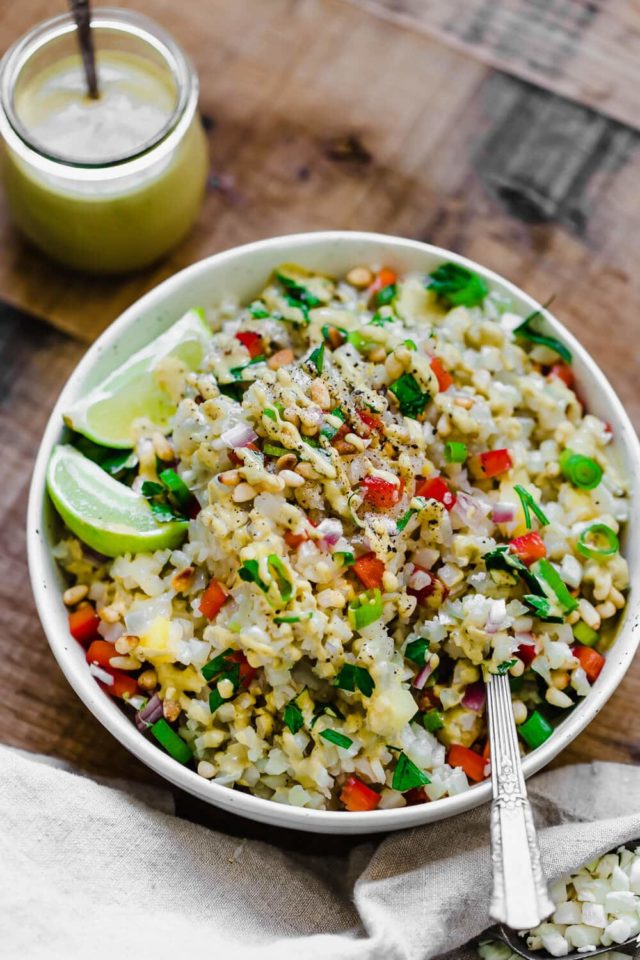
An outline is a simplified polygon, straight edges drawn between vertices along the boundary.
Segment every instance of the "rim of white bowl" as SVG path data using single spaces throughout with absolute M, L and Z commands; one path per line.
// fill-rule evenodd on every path
M 336 834 L 354 834 L 382 832 L 408 828 L 456 815 L 490 800 L 492 783 L 485 781 L 460 794 L 421 805 L 365 812 L 325 811 L 291 806 L 256 797 L 206 780 L 193 771 L 180 765 L 137 730 L 131 719 L 101 690 L 87 669 L 79 669 L 67 652 L 74 642 L 66 629 L 56 627 L 64 608 L 50 571 L 52 561 L 42 522 L 46 496 L 45 474 L 50 452 L 62 432 L 61 410 L 67 406 L 76 382 L 83 379 L 104 351 L 111 347 L 140 314 L 160 305 L 169 292 L 208 271 L 212 264 L 250 257 L 263 250 L 274 251 L 274 266 L 282 260 L 275 252 L 285 247 L 282 256 L 291 261 L 295 256 L 294 250 L 321 244 L 338 244 L 346 247 L 362 243 L 379 246 L 381 257 L 385 251 L 415 251 L 456 263 L 476 272 L 533 311 L 541 305 L 514 284 L 479 263 L 444 248 L 413 240 L 373 232 L 334 230 L 282 235 L 228 249 L 191 265 L 168 278 L 132 304 L 95 341 L 68 378 L 48 420 L 35 463 L 30 488 L 27 521 L 27 548 L 32 587 L 40 619 L 54 656 L 74 691 L 98 720 L 135 756 L 171 783 L 209 803 L 253 820 L 286 828 Z M 631 572 L 632 587 L 614 645 L 607 655 L 607 667 L 587 697 L 581 700 L 545 743 L 523 759 L 525 777 L 529 777 L 551 761 L 592 721 L 619 685 L 632 660 L 640 638 L 640 610 Z M 556 330 L 585 369 L 617 422 L 615 442 L 625 452 L 632 478 L 640 478 L 640 444 L 624 408 L 602 371 L 577 339 L 547 310 L 543 310 L 546 323 Z

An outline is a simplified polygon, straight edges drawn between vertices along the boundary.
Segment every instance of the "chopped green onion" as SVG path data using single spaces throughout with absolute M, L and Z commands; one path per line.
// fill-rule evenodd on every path
M 302 712 L 296 702 L 292 700 L 285 706 L 283 715 L 284 723 L 294 736 L 304 725 L 304 718 Z
M 498 675 L 504 675 L 518 662 L 517 659 L 511 659 L 502 662 L 497 665 L 495 672 Z
M 244 562 L 239 570 L 239 576 L 243 581 L 256 583 L 263 592 L 268 592 L 268 585 L 259 577 L 259 564 L 257 560 L 252 559 Z
M 562 473 L 574 486 L 587 490 L 595 489 L 601 481 L 603 474 L 602 468 L 593 459 L 579 454 L 567 448 L 562 453 L 559 458 L 559 462 Z
M 407 339 L 403 341 L 403 346 L 412 351 L 417 351 L 417 346 L 414 341 L 410 339 Z
M 308 308 L 316 307 L 321 305 L 321 301 L 305 287 L 286 275 L 276 271 L 275 275 L 277 279 L 288 291 L 296 306 L 304 306 Z
M 159 479 L 164 486 L 174 497 L 180 507 L 184 508 L 188 506 L 192 498 L 192 494 L 188 487 L 179 475 L 172 468 L 168 468 L 159 473 Z
M 525 518 L 525 523 L 528 530 L 532 528 L 530 511 L 532 511 L 542 526 L 549 525 L 549 520 L 535 500 L 531 493 L 519 484 L 515 484 L 514 488 L 520 500 Z
M 466 443 L 453 441 L 445 443 L 444 451 L 445 461 L 449 463 L 464 463 L 468 456 L 468 449 Z
M 573 636 L 580 644 L 591 647 L 597 645 L 600 640 L 599 634 L 587 624 L 583 621 L 580 621 L 573 626 Z
M 375 683 L 368 670 L 350 663 L 345 663 L 342 667 L 334 683 L 335 686 L 349 692 L 354 692 L 358 689 L 365 697 L 370 697 L 375 687 Z
M 523 600 L 532 610 L 537 617 L 542 620 L 547 622 L 562 623 L 565 618 L 555 609 L 547 598 L 535 595 L 528 594 L 523 596 Z
M 459 306 L 465 306 L 470 307 L 480 305 L 489 292 L 486 283 L 481 277 L 466 268 L 451 262 L 442 264 L 430 273 L 431 282 L 427 286 L 435 292 L 441 302 L 450 307 Z
M 603 560 L 617 553 L 619 549 L 619 541 L 615 532 L 605 524 L 595 523 L 583 530 L 580 535 L 576 544 L 577 551 L 587 558 L 597 560 Z
M 308 361 L 314 365 L 319 375 L 323 373 L 325 346 L 324 341 L 320 346 L 316 347 L 308 357 Z
M 141 493 L 143 497 L 148 498 L 164 494 L 164 489 L 162 485 L 152 481 L 144 481 L 141 486 Z
M 397 288 L 396 284 L 388 284 L 376 293 L 376 303 L 379 307 L 388 305 L 393 301 L 397 294 Z
M 423 392 L 415 377 L 411 374 L 405 373 L 400 378 L 390 385 L 389 389 L 396 397 L 399 403 L 400 411 L 403 415 L 416 419 L 423 411 L 431 399 L 430 392 Z
M 537 318 L 542 316 L 542 311 L 538 309 L 529 314 L 520 325 L 515 328 L 513 332 L 516 337 L 520 337 L 534 343 L 545 346 L 549 348 L 560 355 L 568 364 L 572 364 L 572 355 L 568 348 L 560 341 L 557 338 L 543 334 L 533 328 L 531 323 Z
M 230 657 L 235 652 L 233 648 L 228 648 L 224 651 L 215 657 L 203 666 L 201 671 L 204 678 L 208 681 L 212 680 L 215 676 L 227 670 L 229 666 Z
M 289 602 L 293 595 L 293 585 L 289 579 L 288 571 L 282 559 L 276 554 L 272 554 L 268 556 L 268 566 L 276 580 L 282 600 L 285 604 Z
M 171 757 L 184 765 L 192 759 L 192 751 L 188 744 L 172 729 L 163 717 L 151 725 L 150 730 L 152 734 L 155 738 Z
M 333 744 L 344 749 L 348 749 L 354 741 L 345 735 L 333 730 L 329 729 L 320 732 L 320 736 L 324 739 Z
M 370 321 L 368 325 L 372 325 L 380 327 L 384 327 L 386 324 L 394 322 L 396 318 L 393 316 L 383 316 L 376 312 Z
M 423 497 L 414 497 L 412 502 L 416 501 L 420 503 L 419 507 L 410 507 L 396 522 L 396 533 L 402 532 L 406 527 L 411 517 L 419 512 L 427 506 L 427 500 Z
M 420 667 L 424 666 L 426 659 L 426 654 L 428 653 L 430 645 L 429 640 L 425 638 L 418 638 L 407 644 L 404 655 L 406 659 L 411 661 Z
M 403 752 L 398 757 L 392 780 L 392 789 L 403 793 L 416 788 L 427 785 L 431 782 L 425 773 Z
M 518 732 L 529 746 L 533 749 L 539 746 L 547 740 L 553 732 L 553 728 L 543 716 L 537 711 L 533 711 L 527 720 L 518 727 Z
M 379 619 L 382 615 L 383 611 L 383 604 L 381 590 L 378 588 L 359 594 L 357 598 L 348 605 L 348 615 L 349 621 L 352 627 L 357 630 L 362 630 Z
M 257 319 L 265 319 L 269 317 L 270 313 L 262 303 L 258 301 L 254 301 L 248 308 L 252 318 Z
M 422 718 L 422 722 L 425 729 L 429 732 L 434 733 L 444 727 L 444 718 L 441 712 L 434 708 L 425 713 Z
M 347 551 L 336 551 L 333 556 L 341 558 L 342 562 L 345 566 L 352 566 L 355 562 L 355 557 L 354 553 Z
M 291 451 L 278 445 L 268 443 L 264 443 L 263 448 L 263 453 L 269 456 L 279 457 L 291 453 Z
M 298 615 L 292 615 L 274 616 L 274 622 L 277 624 L 283 624 L 287 623 L 290 624 L 299 622 L 306 620 L 311 619 L 312 615 L 312 612 L 307 612 L 309 613 Z
M 549 561 L 543 558 L 536 561 L 530 568 L 548 599 L 556 601 L 565 613 L 569 613 L 578 608 L 578 602 L 571 594 L 559 574 Z

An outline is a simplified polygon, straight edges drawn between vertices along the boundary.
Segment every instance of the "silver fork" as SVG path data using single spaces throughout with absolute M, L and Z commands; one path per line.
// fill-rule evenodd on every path
M 537 837 L 522 771 L 508 675 L 490 675 L 487 685 L 487 693 L 493 798 L 491 813 L 491 853 L 493 873 L 493 888 L 490 912 L 491 918 L 516 930 L 527 930 L 536 926 L 553 912 L 554 908 L 542 871 Z

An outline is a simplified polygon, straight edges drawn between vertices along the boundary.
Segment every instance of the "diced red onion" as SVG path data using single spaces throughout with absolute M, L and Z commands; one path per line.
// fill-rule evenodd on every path
M 111 686 L 114 682 L 113 676 L 96 664 L 90 663 L 89 666 L 89 671 L 94 678 L 107 686 Z
M 419 591 L 424 589 L 430 585 L 432 581 L 430 574 L 423 570 L 417 569 L 410 577 L 407 584 L 408 587 L 414 590 Z
M 154 694 L 145 707 L 136 713 L 134 720 L 136 726 L 142 733 L 151 725 L 161 718 L 163 714 L 162 702 L 156 693 Z
M 480 713 L 484 709 L 486 701 L 486 689 L 483 681 L 478 681 L 468 685 L 462 700 L 462 705 L 468 709 Z
M 233 448 L 243 447 L 253 442 L 257 439 L 257 435 L 251 426 L 243 423 L 239 423 L 230 428 L 223 433 L 220 438 L 224 444 Z
M 484 519 L 490 511 L 492 505 L 481 499 L 470 495 L 461 490 L 457 491 L 457 500 L 453 510 L 462 521 L 464 523 L 472 529 L 479 527 Z
M 428 661 L 413 682 L 414 688 L 421 690 L 423 689 L 429 677 L 433 671 L 433 668 L 429 661 Z
M 506 619 L 506 605 L 504 599 L 492 601 L 485 625 L 485 629 L 487 633 L 494 634 L 504 627 Z
M 338 519 L 328 518 L 320 522 L 315 531 L 315 536 L 321 541 L 322 545 L 333 546 L 338 543 L 343 535 L 343 528 L 342 524 Z
M 506 523 L 510 523 L 515 519 L 516 509 L 515 505 L 510 503 L 498 503 L 494 505 L 491 515 L 491 518 L 495 524 Z
M 514 638 L 517 646 L 524 644 L 531 645 L 535 644 L 534 636 L 531 632 L 521 631 L 516 631 L 514 634 Z

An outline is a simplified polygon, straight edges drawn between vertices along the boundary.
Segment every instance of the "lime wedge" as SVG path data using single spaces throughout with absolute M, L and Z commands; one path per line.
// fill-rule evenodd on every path
M 211 334 L 200 311 L 194 309 L 189 311 L 168 330 L 132 356 L 103 382 L 63 415 L 68 426 L 99 444 L 115 448 L 131 448 L 134 444 L 132 426 L 135 419 L 145 417 L 164 432 L 168 429 L 170 419 L 176 411 L 177 401 L 171 390 L 172 365 L 168 358 L 174 358 L 190 370 L 195 370 L 201 363 Z
M 155 518 L 146 499 L 112 477 L 70 445 L 59 445 L 54 448 L 47 470 L 47 488 L 54 505 L 69 529 L 82 541 L 98 552 L 113 557 L 126 553 L 148 552 L 178 546 L 184 538 L 188 527 L 188 520 L 159 523 Z

